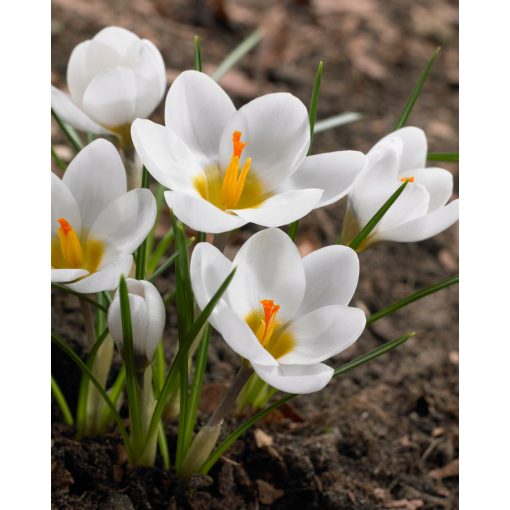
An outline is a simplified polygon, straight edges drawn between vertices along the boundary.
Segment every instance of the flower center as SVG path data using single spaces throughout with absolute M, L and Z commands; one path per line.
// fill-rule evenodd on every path
M 403 177 L 399 180 L 402 182 L 407 182 L 414 183 L 415 178 L 412 176 L 410 177 Z
M 52 249 L 51 258 L 53 267 L 63 269 L 85 269 L 92 273 L 96 271 L 100 263 L 104 253 L 104 246 L 102 242 L 96 240 L 88 239 L 84 246 L 69 222 L 64 217 L 57 220 L 60 225 L 57 231 L 57 238 L 52 240 Z
M 263 347 L 277 359 L 283 356 L 292 350 L 295 344 L 294 339 L 289 331 L 277 331 L 283 322 L 277 320 L 277 315 L 281 307 L 268 298 L 260 301 L 262 309 L 252 311 L 245 319 L 247 323 L 256 336 Z
M 256 207 L 272 194 L 264 192 L 262 184 L 254 172 L 250 172 L 251 164 L 251 158 L 247 158 L 241 168 L 240 160 L 247 143 L 240 140 L 243 134 L 239 131 L 234 131 L 232 137 L 233 149 L 230 161 L 224 173 L 214 165 L 204 168 L 204 174 L 194 178 L 194 187 L 202 197 L 224 211 L 235 208 L 241 208 Z

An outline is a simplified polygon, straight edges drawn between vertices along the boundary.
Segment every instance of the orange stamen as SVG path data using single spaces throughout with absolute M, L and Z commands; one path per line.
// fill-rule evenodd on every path
M 241 142 L 240 140 L 242 135 L 240 131 L 234 131 L 232 138 L 233 144 L 233 157 L 241 157 L 243 151 L 247 144 L 246 142 Z
M 60 225 L 65 236 L 72 230 L 72 228 L 68 221 L 64 218 L 60 218 L 57 220 Z
M 260 340 L 263 346 L 271 336 L 275 326 L 275 319 L 277 314 L 280 309 L 280 305 L 275 305 L 274 301 L 266 299 L 260 301 L 263 307 L 265 316 L 264 323 L 264 327 L 261 336 Z
M 413 177 L 403 177 L 399 180 L 402 182 L 409 182 L 414 183 L 415 178 Z
M 68 221 L 64 217 L 57 220 L 60 225 L 57 234 L 59 241 L 61 252 L 67 268 L 79 268 L 83 267 L 84 257 L 83 249 L 80 241 L 76 233 Z

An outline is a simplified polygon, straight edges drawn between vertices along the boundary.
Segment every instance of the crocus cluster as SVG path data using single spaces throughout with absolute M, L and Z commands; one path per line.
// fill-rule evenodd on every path
M 165 126 L 147 119 L 161 101 L 167 84 L 163 57 L 151 42 L 119 27 L 108 27 L 73 49 L 67 68 L 68 95 L 52 86 L 52 108 L 60 120 L 80 131 L 113 138 L 117 146 L 101 137 L 86 145 L 69 164 L 61 178 L 52 173 L 51 250 L 51 281 L 77 294 L 109 304 L 107 323 L 110 334 L 127 363 L 134 358 L 136 384 L 129 386 L 131 393 L 138 383 L 144 408 L 139 430 L 133 429 L 132 462 L 153 463 L 156 433 L 163 407 L 153 399 L 151 367 L 166 321 L 166 306 L 156 286 L 146 278 L 146 256 L 153 255 L 144 242 L 154 228 L 159 206 L 149 187 L 128 190 L 125 162 L 119 153 L 131 142 L 146 170 L 162 188 L 167 205 L 182 224 L 205 235 L 229 232 L 251 223 L 265 228 L 250 236 L 231 261 L 211 242 L 196 243 L 186 270 L 193 301 L 202 312 L 215 301 L 207 321 L 240 357 L 240 365 L 271 387 L 287 393 L 307 394 L 323 389 L 333 377 L 334 369 L 326 362 L 352 345 L 361 335 L 367 322 L 363 310 L 349 305 L 357 288 L 360 269 L 358 253 L 347 246 L 404 182 L 407 186 L 357 250 L 381 241 L 413 242 L 428 239 L 454 224 L 458 218 L 458 200 L 449 201 L 453 188 L 453 174 L 441 168 L 426 168 L 427 144 L 423 130 L 407 126 L 384 137 L 366 155 L 356 149 L 309 155 L 311 136 L 308 111 L 302 101 L 290 93 L 273 93 L 258 97 L 237 109 L 227 94 L 213 79 L 198 71 L 185 71 L 174 80 L 165 99 Z M 333 204 L 346 196 L 347 204 L 342 244 L 323 247 L 303 257 L 294 242 L 282 228 L 297 221 L 315 209 Z M 215 445 L 224 414 L 225 402 L 199 437 L 202 444 Z M 99 350 L 91 370 L 96 374 L 106 366 Z M 144 433 L 150 435 L 150 447 L 134 448 Z M 118 286 L 124 278 L 129 312 Z M 184 342 L 189 331 L 179 324 L 179 341 Z M 186 353 L 192 359 L 197 343 L 188 344 Z M 181 246 L 178 260 L 187 260 L 186 247 Z M 202 464 L 211 452 L 202 450 L 198 455 Z M 216 295 L 233 273 L 232 279 L 221 296 Z M 151 421 L 152 411 L 161 413 Z M 180 389 L 172 379 L 177 396 Z

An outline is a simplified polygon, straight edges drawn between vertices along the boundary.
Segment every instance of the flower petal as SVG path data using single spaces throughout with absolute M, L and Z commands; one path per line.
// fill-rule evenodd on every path
M 241 248 L 234 259 L 232 265 L 237 268 L 236 274 L 228 289 L 229 302 L 236 313 L 243 318 L 252 312 L 262 310 L 261 300 L 268 299 L 274 300 L 275 304 L 279 305 L 278 320 L 283 321 L 289 320 L 294 317 L 302 301 L 305 290 L 305 276 L 302 260 L 297 248 L 288 235 L 278 229 L 266 229 L 252 236 Z
M 125 57 L 129 50 L 135 43 L 139 43 L 141 40 L 136 34 L 124 28 L 115 26 L 109 26 L 101 30 L 93 37 L 92 41 L 99 42 L 115 50 L 121 57 Z
M 428 211 L 431 212 L 445 205 L 451 196 L 453 191 L 453 175 L 448 171 L 440 168 L 430 167 L 413 171 L 412 175 L 416 182 L 424 186 L 429 193 L 430 197 L 429 207 Z
M 257 338 L 244 320 L 237 315 L 223 300 L 218 305 L 213 313 L 212 321 L 210 321 L 228 344 L 236 353 L 252 362 L 265 366 L 278 365 L 273 356 L 261 345 Z
M 120 196 L 126 192 L 127 187 L 125 170 L 119 153 L 111 143 L 103 139 L 97 139 L 81 150 L 69 165 L 62 180 L 71 192 L 76 200 L 80 211 L 82 227 L 83 230 L 89 230 L 100 213 L 110 204 Z
M 273 366 L 263 366 L 252 363 L 253 368 L 259 377 L 278 390 L 290 393 L 302 394 L 306 394 L 318 391 L 324 388 L 329 382 L 333 376 L 334 370 L 330 367 L 321 363 L 313 365 L 283 365 L 275 367 Z
M 245 105 L 232 116 L 225 128 L 222 135 L 220 145 L 220 162 L 221 168 L 226 169 L 232 155 L 232 133 L 239 130 L 242 134 L 242 138 L 247 144 L 241 158 L 241 166 L 248 156 L 252 158 L 251 170 L 262 182 L 267 192 L 274 190 L 293 174 L 303 161 L 309 148 L 310 136 L 307 109 L 299 99 L 289 93 L 273 93 L 255 99 Z
M 350 302 L 358 284 L 359 274 L 359 258 L 355 251 L 348 247 L 338 245 L 325 247 L 311 253 L 303 258 L 306 281 L 306 289 L 304 298 L 299 311 L 300 316 L 318 308 L 329 305 L 346 305 Z
M 51 268 L 51 281 L 54 283 L 58 283 L 71 282 L 77 279 L 85 276 L 89 274 L 88 270 L 80 269 L 55 269 Z
M 197 71 L 185 71 L 178 76 L 172 84 L 167 95 L 165 106 L 165 124 L 184 141 L 203 165 L 213 162 L 217 163 L 220 140 L 223 130 L 228 121 L 234 114 L 236 110 L 230 98 L 216 82 L 205 74 Z
M 303 163 L 284 185 L 284 189 L 294 189 L 317 188 L 325 191 L 316 207 L 321 207 L 334 203 L 343 197 L 350 191 L 361 171 L 366 158 L 363 153 L 356 151 L 339 151 L 337 152 L 326 153 L 306 157 Z
M 290 324 L 287 330 L 291 333 L 295 343 L 294 347 L 289 353 L 278 359 L 279 364 L 290 364 L 305 365 L 314 364 L 325 360 L 345 350 L 357 340 L 363 331 L 366 323 L 365 315 L 361 309 L 342 305 L 331 305 L 319 308 L 299 318 Z
M 81 131 L 102 135 L 103 134 L 111 134 L 111 132 L 98 124 L 88 117 L 73 101 L 70 96 L 62 92 L 53 86 L 51 88 L 51 107 L 64 122 Z
M 453 225 L 459 218 L 459 203 L 458 199 L 451 202 L 447 205 L 439 208 L 423 216 L 407 222 L 398 225 L 392 228 L 377 233 L 377 240 L 384 240 L 402 242 L 417 242 L 434 236 Z
M 51 177 L 51 232 L 52 236 L 56 235 L 60 226 L 57 220 L 60 218 L 65 218 L 71 225 L 75 231 L 79 233 L 81 230 L 81 219 L 78 205 L 74 197 L 65 184 L 52 172 Z
M 269 198 L 256 207 L 252 208 L 238 209 L 231 210 L 245 220 L 256 224 L 268 227 L 277 227 L 288 224 L 303 217 L 316 207 L 321 197 L 323 191 L 319 189 L 302 189 L 283 192 L 277 194 Z
M 67 284 L 67 287 L 74 291 L 86 294 L 109 290 L 110 291 L 114 290 L 118 287 L 121 275 L 128 276 L 133 263 L 133 257 L 130 255 L 126 255 L 120 257 L 104 267 L 100 270 L 90 275 L 75 283 Z
M 96 75 L 89 84 L 86 89 L 83 96 L 83 110 L 94 120 L 100 124 L 109 127 L 110 129 L 128 124 L 132 122 L 136 116 L 135 111 L 137 95 L 137 87 L 136 78 L 133 70 L 125 67 L 116 66 L 105 70 Z
M 168 191 L 164 194 L 167 203 L 177 217 L 185 224 L 192 229 L 208 233 L 221 233 L 230 231 L 245 225 L 247 221 L 235 215 L 226 213 L 201 197 L 197 195 L 191 195 L 187 193 Z
M 166 127 L 144 119 L 137 119 L 132 123 L 131 134 L 134 146 L 142 161 L 153 177 L 163 185 L 175 191 L 187 191 L 198 195 L 193 185 L 193 179 L 198 176 L 203 175 L 203 171 L 190 149 L 171 131 Z
M 425 133 L 422 129 L 415 127 L 407 126 L 389 134 L 383 138 L 372 148 L 370 152 L 383 146 L 388 142 L 397 139 L 401 141 L 401 146 L 398 171 L 399 173 L 421 168 L 425 168 L 427 153 L 427 142 Z
M 232 269 L 232 262 L 210 243 L 202 242 L 195 247 L 192 253 L 190 264 L 190 274 L 193 291 L 195 298 L 200 309 L 203 310 L 220 287 Z M 226 291 L 222 299 L 226 299 L 227 293 Z
M 83 95 L 88 85 L 97 74 L 116 65 L 120 65 L 122 61 L 122 56 L 113 48 L 96 40 L 87 40 L 77 45 L 73 50 L 70 56 L 67 69 L 67 82 L 72 100 L 81 108 L 83 105 Z
M 105 242 L 107 253 L 104 264 L 109 262 L 112 252 L 116 256 L 121 253 L 126 254 L 134 252 L 150 232 L 155 222 L 157 211 L 156 201 L 150 189 L 137 188 L 119 197 L 99 214 L 90 231 L 88 238 Z

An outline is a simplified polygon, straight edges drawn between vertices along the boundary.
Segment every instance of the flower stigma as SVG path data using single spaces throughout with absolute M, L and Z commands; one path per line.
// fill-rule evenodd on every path
M 278 331 L 278 329 L 283 323 L 277 320 L 277 315 L 281 307 L 270 299 L 264 299 L 260 301 L 263 310 L 253 310 L 245 319 L 247 323 L 263 347 L 277 359 L 292 351 L 295 344 L 294 338 L 288 330 L 284 331 Z
M 83 245 L 77 234 L 70 223 L 64 218 L 57 219 L 60 226 L 57 231 L 57 238 L 52 240 L 51 247 L 52 245 L 51 259 L 52 267 L 60 269 L 85 269 L 92 273 L 98 269 L 104 253 L 104 246 L 103 242 L 89 238 Z
M 415 178 L 412 176 L 410 177 L 403 177 L 399 180 L 402 182 L 407 182 L 414 183 Z

